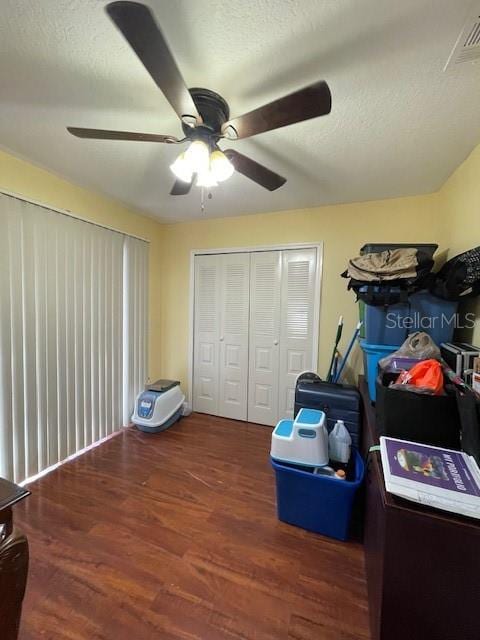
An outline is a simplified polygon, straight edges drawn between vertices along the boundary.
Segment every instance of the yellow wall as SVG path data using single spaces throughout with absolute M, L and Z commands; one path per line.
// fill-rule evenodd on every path
M 348 340 L 358 319 L 358 313 L 353 294 L 346 289 L 347 281 L 339 277 L 346 266 L 347 258 L 355 254 L 365 242 L 436 242 L 442 246 L 438 194 L 432 195 L 317 208 L 311 209 L 164 225 L 162 263 L 163 294 L 166 302 L 162 307 L 161 335 L 162 367 L 164 375 L 180 379 L 187 387 L 189 273 L 190 253 L 191 249 L 243 247 L 301 242 L 324 243 L 324 254 L 319 347 L 319 373 L 325 375 L 339 315 L 343 314 L 345 319 L 343 347 Z M 358 351 L 352 361 L 355 371 L 361 370 L 361 360 Z
M 161 297 L 158 290 L 160 280 L 159 276 L 161 267 L 161 238 L 162 226 L 152 219 L 132 211 L 115 201 L 72 184 L 48 172 L 0 151 L 0 188 L 54 207 L 67 210 L 81 217 L 150 240 L 150 312 L 149 321 L 150 331 L 149 354 L 149 375 L 155 379 L 161 375 L 160 363 L 161 336 L 159 329 L 161 309 Z
M 319 350 L 319 372 L 325 374 L 339 314 L 343 314 L 345 319 L 343 347 L 356 324 L 358 311 L 352 294 L 346 291 L 346 282 L 338 276 L 344 270 L 347 258 L 356 253 L 361 245 L 367 242 L 437 242 L 442 250 L 450 248 L 450 256 L 480 243 L 480 145 L 450 178 L 438 193 L 430 195 L 291 211 L 162 225 L 105 197 L 74 185 L 50 173 L 0 151 L 0 187 L 56 207 L 69 210 L 82 217 L 150 240 L 150 358 L 149 375 L 153 378 L 164 376 L 179 378 L 187 388 L 189 267 L 191 249 L 242 247 L 301 242 L 324 243 L 324 251 Z M 362 368 L 358 350 L 351 362 L 355 373 Z M 480 326 L 476 327 L 474 340 L 480 344 Z
M 478 145 L 471 154 L 450 177 L 439 192 L 443 210 L 443 219 L 445 236 L 449 251 L 449 258 L 480 244 L 480 145 Z M 469 305 L 468 311 L 476 313 L 478 319 L 473 335 L 466 336 L 476 345 L 480 345 L 480 299 Z

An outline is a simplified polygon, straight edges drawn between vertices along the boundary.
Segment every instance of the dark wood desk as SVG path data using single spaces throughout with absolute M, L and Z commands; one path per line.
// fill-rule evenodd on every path
M 28 546 L 27 539 L 13 526 L 12 508 L 14 504 L 28 496 L 31 492 L 12 483 L 0 478 L 0 636 L 1 640 L 16 640 L 18 635 L 22 604 L 25 591 L 28 569 Z
M 366 477 L 365 548 L 371 630 L 373 640 L 480 640 L 480 522 L 421 506 L 386 493 L 379 453 L 370 454 Z M 378 444 L 375 420 L 375 411 L 370 402 L 365 381 L 361 378 L 360 387 L 364 402 L 364 433 L 363 448 L 366 452 L 372 444 Z

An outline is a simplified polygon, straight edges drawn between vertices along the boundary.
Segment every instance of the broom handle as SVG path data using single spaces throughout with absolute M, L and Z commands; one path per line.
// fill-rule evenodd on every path
M 335 342 L 328 371 L 327 376 L 327 382 L 332 381 L 332 377 L 334 361 L 335 357 L 341 337 L 343 329 L 343 318 L 342 314 L 339 318 L 337 329 Z
M 359 334 L 361 327 L 363 323 L 361 320 L 357 325 L 346 352 L 344 358 L 343 358 L 339 369 L 337 373 L 333 382 L 337 383 L 339 380 L 347 361 L 351 351 Z

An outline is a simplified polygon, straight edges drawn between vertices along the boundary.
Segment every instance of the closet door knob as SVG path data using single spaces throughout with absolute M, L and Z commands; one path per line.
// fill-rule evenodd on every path
M 221 336 L 220 338 L 220 342 L 221 340 L 223 343 L 224 339 L 224 336 Z
M 274 344 L 276 347 L 279 343 L 279 341 L 277 340 L 276 341 L 275 339 Z

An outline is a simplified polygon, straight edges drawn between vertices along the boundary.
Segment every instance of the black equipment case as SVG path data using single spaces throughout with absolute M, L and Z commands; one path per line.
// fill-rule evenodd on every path
M 322 382 L 317 376 L 309 379 L 301 375 L 297 381 L 295 393 L 295 406 L 294 411 L 295 417 L 301 408 L 315 409 L 323 411 L 327 418 L 327 428 L 329 432 L 333 429 L 337 420 L 343 420 L 352 438 L 352 445 L 359 450 L 361 441 L 361 418 L 362 414 L 361 397 L 358 389 L 352 385 Z

